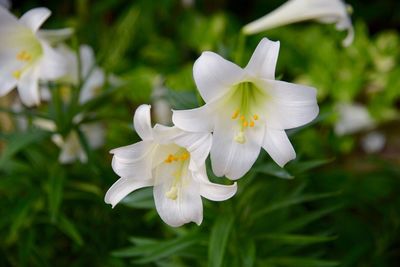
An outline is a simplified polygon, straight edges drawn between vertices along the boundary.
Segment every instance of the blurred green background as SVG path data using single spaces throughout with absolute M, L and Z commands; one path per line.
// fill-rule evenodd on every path
M 400 1 L 347 1 L 355 9 L 352 18 L 356 33 L 354 43 L 346 49 L 340 45 L 346 33 L 336 31 L 334 26 L 310 22 L 286 26 L 246 38 L 243 50 L 238 44 L 240 28 L 279 6 L 284 1 L 223 1 L 123 0 L 27 1 L 13 1 L 12 12 L 18 16 L 33 7 L 46 6 L 54 12 L 43 28 L 73 27 L 77 32 L 67 43 L 73 47 L 86 43 L 94 48 L 98 63 L 106 72 L 116 74 L 124 83 L 116 88 L 105 85 L 98 97 L 77 111 L 66 105 L 61 107 L 63 112 L 55 112 L 52 104 L 16 112 L 9 109 L 13 94 L 1 99 L 0 214 L 0 266 L 267 266 L 321 267 L 328 266 L 400 266 L 400 49 Z M 203 50 L 212 50 L 244 67 L 262 36 L 281 41 L 281 46 L 276 75 L 283 80 L 311 85 L 317 88 L 321 115 L 307 127 L 289 131 L 290 138 L 297 152 L 297 159 L 281 169 L 263 152 L 251 171 L 238 182 L 239 190 L 235 197 L 222 203 L 204 201 L 204 219 L 201 226 L 189 224 L 179 228 L 172 228 L 162 222 L 155 211 L 151 189 L 142 189 L 130 195 L 114 209 L 104 203 L 104 194 L 118 177 L 112 172 L 110 149 L 139 141 L 131 125 L 133 113 L 138 105 L 163 100 L 175 109 L 192 108 L 202 105 L 192 77 L 192 64 Z M 56 120 L 64 114 L 95 111 L 93 118 L 106 126 L 106 143 L 100 150 L 92 151 L 86 146 L 89 162 L 63 165 L 57 161 L 59 150 L 51 141 L 50 134 L 33 126 L 31 122 L 37 115 Z M 335 134 L 334 128 L 340 119 L 336 106 L 342 102 L 362 104 L 366 108 L 375 122 L 373 127 L 342 136 Z M 386 139 L 383 147 L 371 154 L 363 148 L 363 140 L 372 132 L 377 132 Z M 16 120 L 25 115 L 30 123 L 27 130 L 21 132 L 16 125 Z M 225 180 L 214 177 L 210 171 L 209 178 L 222 184 Z M 66 123 L 64 134 L 73 128 L 72 123 Z M 153 92 L 162 87 L 161 95 Z

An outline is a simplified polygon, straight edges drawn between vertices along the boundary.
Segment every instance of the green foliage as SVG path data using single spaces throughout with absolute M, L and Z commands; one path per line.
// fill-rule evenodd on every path
M 77 31 L 68 44 L 76 48 L 85 42 L 95 49 L 98 64 L 109 74 L 115 74 L 120 81 L 115 84 L 109 79 L 95 98 L 84 104 L 78 102 L 81 84 L 48 84 L 52 99 L 37 108 L 11 109 L 15 95 L 0 98 L 0 266 L 162 266 L 261 267 L 396 266 L 400 258 L 398 248 L 400 237 L 400 146 L 399 142 L 400 128 L 399 110 L 400 90 L 400 38 L 397 30 L 383 29 L 369 33 L 372 23 L 360 17 L 355 20 L 355 42 L 347 49 L 340 44 L 345 33 L 337 32 L 332 25 L 308 23 L 286 26 L 249 37 L 238 34 L 244 23 L 262 15 L 277 5 L 258 0 L 238 11 L 236 1 L 197 1 L 193 7 L 184 7 L 180 1 L 123 1 L 77 1 L 46 3 L 55 12 L 46 26 L 50 28 L 73 26 Z M 174 229 L 162 222 L 155 209 L 152 188 L 146 188 L 129 195 L 114 210 L 104 203 L 104 194 L 118 177 L 112 172 L 109 150 L 139 141 L 132 128 L 132 115 L 138 104 L 155 102 L 154 87 L 162 87 L 166 93 L 162 96 L 173 109 L 195 108 L 203 104 L 192 77 L 192 66 L 197 57 L 205 50 L 213 51 L 244 66 L 259 41 L 264 36 L 281 42 L 277 73 L 278 79 L 310 85 L 318 89 L 320 115 L 310 126 L 288 131 L 298 156 L 283 169 L 277 165 L 263 152 L 251 171 L 238 182 L 239 191 L 232 200 L 219 203 L 204 200 L 204 219 L 200 226 L 190 224 Z M 376 121 L 375 128 L 386 136 L 385 149 L 375 154 L 367 154 L 362 150 L 361 141 L 369 130 L 346 136 L 336 136 L 332 128 L 337 121 L 336 105 L 342 101 L 363 103 Z M 52 141 L 56 135 L 66 138 L 72 131 L 88 156 L 87 162 L 59 163 L 60 148 Z M 106 128 L 105 145 L 94 151 L 89 144 L 91 140 L 79 126 L 89 122 L 100 122 Z M 15 4 L 13 11 L 17 14 L 44 3 L 34 0 Z M 43 130 L 33 123 L 37 118 L 51 120 L 57 129 Z M 224 182 L 210 173 L 210 179 L 219 183 Z M 71 90 L 67 98 L 64 94 L 65 86 Z M 21 118 L 27 126 L 20 127 Z

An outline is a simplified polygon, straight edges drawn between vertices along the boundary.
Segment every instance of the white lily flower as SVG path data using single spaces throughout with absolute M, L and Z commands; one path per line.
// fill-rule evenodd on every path
M 316 117 L 319 111 L 316 99 L 316 92 L 315 88 L 275 80 L 275 66 L 277 61 L 280 43 L 271 41 L 265 38 L 258 45 L 247 66 L 243 69 L 212 52 L 204 52 L 194 64 L 194 78 L 200 93 L 206 104 L 200 108 L 189 110 L 173 111 L 173 121 L 176 126 L 186 131 L 197 132 L 213 132 L 213 141 L 211 151 L 211 160 L 214 173 L 218 176 L 226 176 L 231 179 L 239 179 L 249 170 L 257 158 L 262 146 L 276 163 L 281 166 L 295 158 L 296 154 L 286 134 L 285 129 L 295 128 L 310 122 Z
M 64 72 L 63 59 L 46 41 L 38 37 L 37 32 L 39 28 L 50 15 L 51 12 L 46 8 L 35 8 L 25 13 L 19 20 L 7 10 L 0 6 L 0 34 L 1 38 L 0 49 L 0 97 L 11 91 L 16 86 L 21 99 L 24 104 L 28 106 L 36 105 L 40 103 L 38 84 L 39 79 L 48 80 L 53 80 L 59 78 Z
M 354 38 L 354 31 L 349 14 L 352 8 L 340 0 L 289 0 L 277 9 L 266 15 L 244 26 L 242 31 L 246 34 L 254 34 L 277 27 L 289 24 L 309 20 L 316 20 L 322 23 L 335 23 L 338 30 L 346 30 L 349 32 L 343 42 L 343 46 L 347 46 L 351 44 Z
M 113 207 L 131 192 L 143 187 L 154 186 L 153 192 L 156 208 L 163 221 L 173 227 L 177 227 L 189 222 L 194 222 L 199 225 L 202 221 L 203 213 L 201 196 L 214 201 L 222 201 L 231 197 L 236 193 L 237 187 L 236 183 L 229 185 L 214 184 L 209 181 L 206 173 L 205 162 L 211 146 L 211 135 L 207 133 L 193 133 L 185 132 L 175 127 L 168 127 L 157 124 L 153 129 L 151 126 L 149 105 L 142 105 L 135 111 L 134 126 L 142 141 L 135 144 L 115 149 L 110 152 L 114 154 L 112 164 L 113 170 L 121 177 L 108 191 L 105 196 L 105 202 L 111 204 Z
M 87 156 L 85 151 L 80 142 L 79 137 L 77 132 L 72 130 L 64 139 L 60 134 L 56 133 L 51 136 L 52 140 L 60 149 L 59 162 L 63 164 L 68 164 L 73 162 L 79 159 L 83 163 L 87 162 Z M 88 144 L 91 149 L 96 149 L 100 147 L 104 144 L 104 129 L 102 124 L 96 123 L 88 123 L 80 125 L 80 130 L 84 135 Z M 33 122 L 34 125 L 44 130 L 52 132 L 56 132 L 57 130 L 56 124 L 50 120 L 37 118 Z M 74 121 L 78 124 L 78 119 Z M 78 118 L 79 120 L 79 115 L 74 119 Z
M 338 113 L 339 118 L 335 125 L 334 129 L 336 134 L 340 136 L 348 134 L 352 134 L 363 130 L 367 130 L 374 127 L 375 123 L 368 111 L 366 107 L 362 105 L 353 103 L 340 103 L 335 106 Z

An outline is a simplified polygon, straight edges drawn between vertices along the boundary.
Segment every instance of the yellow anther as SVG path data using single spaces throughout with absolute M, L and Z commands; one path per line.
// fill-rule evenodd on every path
M 249 123 L 247 122 L 249 121 L 244 121 L 243 123 L 243 127 L 247 127 Z
M 250 121 L 250 122 L 249 126 L 252 127 L 254 127 L 255 124 L 254 121 Z
M 167 159 L 164 160 L 165 163 L 170 163 L 175 160 L 175 157 L 171 154 L 169 154 L 167 158 Z
M 165 194 L 165 196 L 168 198 L 172 200 L 176 200 L 178 195 L 177 196 L 178 191 L 176 186 L 172 186 L 169 191 L 168 190 Z
M 187 160 L 189 158 L 189 154 L 185 152 L 186 153 L 183 153 L 180 159 L 183 161 Z
M 260 117 L 256 114 L 254 114 L 253 117 L 254 120 L 258 120 L 259 118 Z
M 235 119 L 238 117 L 239 113 L 239 111 L 235 111 L 232 115 L 233 116 L 230 118 Z
M 19 70 L 14 71 L 12 72 L 12 76 L 16 79 L 19 79 L 21 76 L 21 71 Z
M 18 53 L 16 57 L 18 59 L 16 60 L 25 61 L 30 61 L 32 57 L 31 56 L 28 52 L 24 51 L 22 51 Z

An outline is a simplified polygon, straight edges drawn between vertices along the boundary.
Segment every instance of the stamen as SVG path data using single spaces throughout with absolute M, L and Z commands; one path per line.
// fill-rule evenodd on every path
M 254 127 L 255 124 L 254 121 L 250 121 L 250 122 L 249 126 L 252 127 Z
M 183 161 L 187 160 L 189 158 L 189 154 L 185 152 L 186 153 L 183 153 L 180 159 Z
M 19 70 L 14 71 L 12 72 L 12 76 L 16 79 L 20 79 L 21 75 L 22 72 Z
M 246 139 L 243 131 L 240 131 L 234 138 L 234 139 L 237 143 L 244 144 L 246 141 Z
M 237 111 L 236 111 L 233 113 L 231 118 L 234 119 L 236 119 L 238 117 L 239 113 L 238 109 Z
M 172 200 L 176 200 L 177 198 L 177 194 L 178 192 L 177 187 L 173 185 L 170 189 L 170 190 L 165 193 L 165 196 L 168 198 Z
M 18 59 L 16 60 L 25 61 L 29 61 L 33 58 L 32 57 L 29 53 L 24 50 L 20 52 L 19 52 L 16 57 Z
M 256 114 L 254 114 L 253 117 L 254 120 L 258 120 L 259 118 L 260 117 Z
M 243 115 L 241 115 L 240 118 L 240 120 L 244 121 L 245 120 L 245 116 Z
M 248 125 L 248 121 L 244 121 L 243 123 L 243 127 L 247 127 Z
M 174 161 L 175 157 L 171 154 L 169 154 L 167 158 L 167 159 L 164 160 L 165 163 L 172 163 L 170 162 Z

